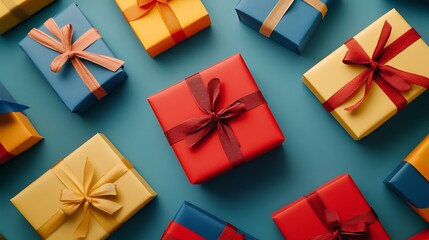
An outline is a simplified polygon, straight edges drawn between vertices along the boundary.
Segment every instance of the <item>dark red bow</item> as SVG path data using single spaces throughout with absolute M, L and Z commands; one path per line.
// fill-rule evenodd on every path
M 306 195 L 306 199 L 320 220 L 325 225 L 329 232 L 324 234 L 319 235 L 310 239 L 313 240 L 332 240 L 355 239 L 369 239 L 369 225 L 378 220 L 378 217 L 372 209 L 366 212 L 341 223 L 337 212 L 327 209 L 325 205 L 317 192 L 314 192 L 307 196 Z
M 392 101 L 396 106 L 399 111 L 407 105 L 407 101 L 401 93 L 407 92 L 411 88 L 411 84 L 419 85 L 425 88 L 429 88 L 429 78 L 408 72 L 387 65 L 385 64 L 422 37 L 412 28 L 397 39 L 388 46 L 386 46 L 392 31 L 391 25 L 386 21 L 383 26 L 379 40 L 371 58 L 367 54 L 357 41 L 353 38 L 345 43 L 348 49 L 348 51 L 343 59 L 343 63 L 351 65 L 358 65 L 365 66 L 367 69 L 345 85 L 325 102 L 323 104 L 326 111 L 331 112 L 356 94 L 361 87 L 365 84 L 365 91 L 363 96 L 358 102 L 344 109 L 348 111 L 353 111 L 363 103 L 371 89 L 373 82 L 377 83 L 378 85 Z
M 230 161 L 235 164 L 239 163 L 243 158 L 238 140 L 231 127 L 228 122 L 232 119 L 251 109 L 265 103 L 265 101 L 261 93 L 258 91 L 241 98 L 225 108 L 219 109 L 218 104 L 220 96 L 221 90 L 220 80 L 216 78 L 210 80 L 206 89 L 200 75 L 196 74 L 186 79 L 186 82 L 199 108 L 204 114 L 204 116 L 190 119 L 175 127 L 165 132 L 171 146 L 172 145 L 182 140 L 186 139 L 187 144 L 190 148 L 195 146 L 202 142 L 205 138 L 215 131 L 217 132 L 224 151 Z

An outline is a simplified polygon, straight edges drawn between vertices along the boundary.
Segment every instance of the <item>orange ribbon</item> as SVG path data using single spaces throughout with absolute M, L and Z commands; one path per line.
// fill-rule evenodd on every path
M 67 24 L 60 29 L 54 19 L 50 18 L 44 24 L 48 31 L 59 40 L 57 40 L 38 29 L 32 29 L 28 35 L 31 38 L 42 45 L 59 53 L 60 53 L 52 62 L 50 66 L 51 71 L 58 73 L 68 60 L 70 61 L 84 83 L 95 96 L 99 100 L 106 96 L 107 92 L 103 89 L 89 70 L 83 63 L 81 59 L 87 60 L 103 67 L 115 73 L 119 68 L 123 66 L 124 61 L 114 58 L 93 53 L 84 50 L 101 38 L 101 36 L 96 28 L 92 28 L 90 29 L 77 39 L 74 43 L 72 42 L 73 32 L 73 28 L 71 24 Z
M 123 13 L 124 16 L 127 20 L 129 22 L 137 20 L 143 17 L 154 9 L 156 6 L 169 32 L 173 39 L 176 44 L 182 41 L 187 38 L 187 37 L 177 17 L 171 8 L 168 3 L 169 0 L 136 0 L 136 4 L 124 10 Z
M 277 4 L 275 6 L 269 14 L 261 26 L 259 32 L 263 35 L 267 37 L 270 37 L 272 33 L 283 17 L 291 7 L 295 0 L 278 0 Z M 328 10 L 327 6 L 320 0 L 303 0 L 303 1 L 317 10 L 321 13 L 323 19 Z

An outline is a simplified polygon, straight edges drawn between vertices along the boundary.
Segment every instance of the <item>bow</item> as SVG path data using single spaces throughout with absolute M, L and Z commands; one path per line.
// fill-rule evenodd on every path
M 288 11 L 294 2 L 296 0 L 279 0 L 276 4 L 262 24 L 259 30 L 261 34 L 269 38 L 276 27 L 279 23 L 283 17 Z M 306 3 L 321 13 L 323 19 L 326 14 L 328 10 L 327 5 L 320 0 L 302 0 Z
M 44 24 L 48 30 L 56 39 L 38 29 L 32 29 L 28 35 L 31 38 L 42 45 L 59 53 L 60 53 L 52 62 L 50 66 L 51 71 L 58 73 L 69 59 L 73 66 L 84 83 L 88 88 L 97 98 L 99 100 L 106 96 L 107 92 L 102 88 L 95 78 L 81 60 L 82 59 L 89 61 L 109 70 L 115 72 L 124 65 L 124 61 L 114 58 L 93 53 L 84 50 L 102 37 L 94 27 L 90 29 L 77 39 L 74 43 L 72 42 L 73 34 L 73 28 L 71 24 L 67 24 L 60 29 L 54 20 L 55 19 L 49 18 Z
M 372 209 L 364 213 L 354 217 L 341 223 L 338 213 L 332 210 L 327 209 L 325 205 L 317 192 L 314 192 L 309 195 L 305 197 L 307 201 L 310 205 L 314 212 L 329 231 L 328 233 L 322 234 L 311 238 L 311 240 L 332 240 L 355 239 L 369 239 L 369 225 L 378 220 L 378 217 Z
M 169 32 L 175 43 L 178 43 L 182 41 L 187 38 L 187 37 L 176 15 L 167 2 L 172 0 L 136 0 L 136 4 L 135 4 L 128 8 L 123 11 L 124 16 L 128 22 L 134 21 L 144 17 L 144 16 L 152 11 L 156 6 Z
M 84 216 L 74 233 L 74 236 L 78 238 L 82 238 L 86 237 L 89 230 L 89 225 L 91 217 L 91 211 L 95 211 L 99 210 L 111 216 L 123 207 L 121 205 L 109 199 L 117 195 L 116 184 L 110 183 L 105 183 L 100 186 L 96 186 L 100 184 L 93 181 L 94 175 L 94 169 L 92 165 L 89 161 L 85 161 L 84 168 L 83 181 L 81 182 L 77 180 L 77 176 L 72 172 L 68 172 L 64 175 L 67 177 L 71 184 L 68 184 L 68 188 L 62 189 L 60 199 L 62 206 L 61 208 L 67 216 L 71 216 L 83 205 Z
M 207 90 L 205 87 L 200 75 L 196 74 L 185 80 L 198 106 L 204 116 L 190 119 L 175 127 L 165 132 L 171 146 L 172 145 L 184 139 L 190 148 L 194 147 L 200 143 L 215 131 L 217 132 L 222 146 L 229 160 L 233 163 L 237 163 L 243 159 L 239 142 L 236 136 L 228 122 L 239 115 L 266 102 L 259 91 L 248 95 L 236 101 L 223 109 L 219 109 L 218 104 L 220 97 L 220 79 L 214 78 L 209 81 Z
M 404 93 L 411 89 L 411 84 L 418 85 L 429 89 L 429 78 L 427 77 L 404 71 L 385 64 L 422 37 L 413 29 L 409 30 L 388 46 L 386 46 L 392 31 L 391 25 L 386 21 L 383 26 L 377 45 L 372 56 L 370 58 L 357 41 L 353 38 L 345 43 L 348 50 L 343 60 L 343 64 L 354 65 L 358 65 L 366 67 L 364 71 L 344 86 L 326 101 L 323 105 L 327 112 L 331 112 L 356 94 L 361 87 L 365 85 L 364 94 L 361 99 L 351 106 L 344 109 L 348 111 L 352 111 L 358 108 L 364 101 L 368 95 L 374 82 L 378 84 L 379 86 L 392 101 L 396 106 L 400 110 L 407 105 L 407 101 L 401 93 Z

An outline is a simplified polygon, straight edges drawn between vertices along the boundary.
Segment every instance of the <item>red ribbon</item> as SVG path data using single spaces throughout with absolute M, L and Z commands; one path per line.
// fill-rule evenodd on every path
M 378 85 L 391 100 L 400 111 L 407 105 L 407 101 L 402 94 L 411 89 L 411 83 L 425 88 L 429 88 L 429 78 L 419 75 L 401 70 L 385 64 L 422 37 L 412 28 L 405 33 L 388 46 L 386 46 L 392 31 L 391 25 L 386 21 L 383 26 L 379 40 L 371 58 L 367 54 L 357 41 L 353 38 L 345 43 L 348 49 L 343 61 L 344 64 L 365 66 L 367 69 L 345 85 L 326 101 L 323 105 L 326 111 L 330 112 L 337 108 L 356 94 L 361 87 L 365 84 L 365 91 L 363 96 L 358 102 L 344 109 L 348 111 L 352 111 L 358 108 L 364 101 L 368 95 L 374 82 Z
M 4 146 L 0 143 L 0 164 L 3 164 L 10 160 L 15 156 L 13 155 L 6 150 Z
M 355 239 L 369 239 L 369 225 L 377 221 L 378 219 L 377 215 L 372 209 L 341 223 L 338 213 L 332 210 L 328 209 L 322 200 L 317 192 L 314 192 L 305 197 L 307 201 L 310 205 L 314 212 L 329 231 L 328 233 L 322 234 L 311 238 L 311 240 L 332 240 Z
M 123 11 L 123 15 L 127 20 L 129 22 L 137 20 L 143 17 L 147 14 L 151 12 L 156 6 L 172 38 L 176 44 L 186 39 L 187 37 L 176 15 L 169 5 L 168 0 L 137 0 L 135 4 L 128 8 Z
M 236 136 L 228 122 L 234 118 L 260 105 L 266 103 L 264 98 L 260 91 L 255 92 L 241 98 L 225 108 L 219 109 L 218 104 L 220 97 L 220 80 L 216 78 L 211 79 L 208 84 L 208 89 L 206 89 L 200 74 L 195 74 L 185 80 L 199 108 L 204 114 L 204 116 L 190 119 L 171 129 L 165 132 L 166 136 L 171 146 L 176 143 L 185 139 L 189 148 L 195 147 L 215 131 L 217 132 L 224 151 L 226 155 L 233 165 L 239 163 L 243 158 L 239 142 Z
M 161 238 L 161 240 L 190 240 L 188 239 L 195 240 L 203 240 L 204 238 L 195 233 L 191 230 L 180 224 L 173 221 L 172 221 L 167 228 L 167 229 L 163 234 Z M 232 225 L 228 223 L 227 223 L 223 231 L 219 237 L 218 236 L 218 240 L 245 240 L 245 236 L 246 235 L 237 233 L 237 228 Z

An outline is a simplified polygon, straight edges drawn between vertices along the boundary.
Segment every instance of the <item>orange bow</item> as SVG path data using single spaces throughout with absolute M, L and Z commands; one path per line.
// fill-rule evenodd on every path
M 78 238 L 82 238 L 86 237 L 89 230 L 89 225 L 91 217 L 91 210 L 98 209 L 107 214 L 112 215 L 122 208 L 121 205 L 107 198 L 117 195 L 116 184 L 110 183 L 105 183 L 100 186 L 100 184 L 93 181 L 94 169 L 90 162 L 86 160 L 84 168 L 83 181 L 81 183 L 73 172 L 69 172 L 65 175 L 71 184 L 66 189 L 62 189 L 60 199 L 62 205 L 61 209 L 69 216 L 73 215 L 79 208 L 83 204 L 84 217 L 78 226 L 73 235 Z
M 176 44 L 182 41 L 187 38 L 187 37 L 177 17 L 174 12 L 171 8 L 168 3 L 169 0 L 136 0 L 136 4 L 135 4 L 128 8 L 123 11 L 123 15 L 127 20 L 129 22 L 137 20 L 143 17 L 147 14 L 151 12 L 154 8 L 156 6 L 171 36 Z
M 88 88 L 97 98 L 99 100 L 106 96 L 107 92 L 102 88 L 95 78 L 81 60 L 82 59 L 92 62 L 105 68 L 115 73 L 119 68 L 123 66 L 124 61 L 114 58 L 84 51 L 85 49 L 102 37 L 94 27 L 90 29 L 77 39 L 74 43 L 72 42 L 73 32 L 73 28 L 71 24 L 67 24 L 60 29 L 54 19 L 50 18 L 44 24 L 48 30 L 57 40 L 38 29 L 32 29 L 28 35 L 31 38 L 42 45 L 48 48 L 60 53 L 52 62 L 50 68 L 54 72 L 59 72 L 69 59 L 73 66 L 84 83 Z

